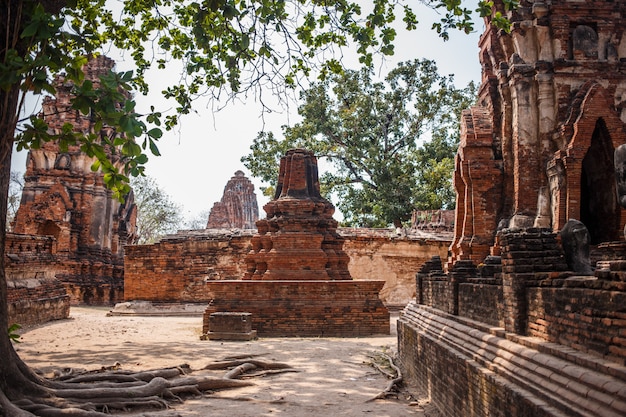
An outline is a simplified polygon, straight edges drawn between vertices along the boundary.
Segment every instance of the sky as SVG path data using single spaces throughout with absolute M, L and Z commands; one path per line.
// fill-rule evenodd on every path
M 237 170 L 242 170 L 255 184 L 261 218 L 265 215 L 262 207 L 269 199 L 263 196 L 259 187 L 264 184 L 252 177 L 239 160 L 250 152 L 250 146 L 260 130 L 271 131 L 281 138 L 281 126 L 298 122 L 297 102 L 290 103 L 287 109 L 276 104 L 272 113 L 262 113 L 262 108 L 256 97 L 248 97 L 245 102 L 231 103 L 217 113 L 199 103 L 197 113 L 184 116 L 179 127 L 175 131 L 166 132 L 159 141 L 160 157 L 151 156 L 146 167 L 146 174 L 155 179 L 157 183 L 181 209 L 184 217 L 188 219 L 196 218 L 203 212 L 208 212 L 216 201 L 220 201 L 226 184 Z M 443 75 L 453 74 L 458 88 L 462 87 L 471 81 L 480 82 L 480 66 L 478 58 L 478 39 L 484 28 L 482 21 L 478 19 L 475 24 L 476 33 L 451 32 L 449 41 L 443 41 L 430 27 L 437 14 L 422 6 L 418 9 L 418 30 L 409 32 L 399 31 L 393 56 L 385 58 L 385 62 L 377 62 L 376 67 L 382 78 L 401 61 L 426 58 L 436 61 L 439 73 Z M 149 74 L 150 89 L 157 93 L 163 89 L 172 76 L 177 77 L 175 69 L 170 68 Z M 24 172 L 26 153 L 13 153 L 12 170 Z M 147 97 L 136 95 L 137 106 L 147 108 L 157 100 L 154 95 Z M 124 58 L 108 55 L 117 61 L 117 70 L 127 69 Z M 338 212 L 335 216 L 340 220 L 341 216 Z

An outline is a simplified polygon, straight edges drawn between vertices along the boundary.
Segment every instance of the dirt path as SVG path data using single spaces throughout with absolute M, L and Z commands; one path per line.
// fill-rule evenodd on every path
M 260 355 L 257 359 L 288 363 L 297 369 L 298 373 L 288 373 L 253 379 L 254 386 L 218 392 L 199 398 L 191 398 L 167 411 L 155 412 L 153 416 L 223 416 L 242 417 L 283 415 L 291 417 L 320 416 L 434 416 L 427 404 L 416 405 L 416 400 L 405 394 L 398 399 L 367 401 L 386 387 L 388 380 L 368 364 L 371 360 L 368 356 L 380 352 L 392 352 L 396 346 L 395 325 L 390 336 L 359 338 L 264 338 L 248 342 L 200 341 L 201 317 L 106 317 L 108 309 L 73 307 L 70 319 L 50 323 L 24 332 L 17 349 L 21 357 L 31 366 L 49 374 L 61 368 L 77 368 L 94 369 L 119 363 L 123 369 L 142 370 L 186 364 L 197 370 L 210 362 L 223 359 L 233 355 Z

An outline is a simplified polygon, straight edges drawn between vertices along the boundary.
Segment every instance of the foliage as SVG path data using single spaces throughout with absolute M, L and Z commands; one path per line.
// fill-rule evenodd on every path
M 185 229 L 193 230 L 197 230 L 206 229 L 210 212 L 209 208 L 201 211 L 192 217 L 185 220 L 184 225 Z
M 183 223 L 182 212 L 181 208 L 161 189 L 153 178 L 145 176 L 140 176 L 131 179 L 131 186 L 134 193 L 135 203 L 137 207 L 137 224 L 136 222 L 138 244 L 146 244 L 153 243 L 166 234 L 175 232 L 180 229 Z
M 473 103 L 475 90 L 473 83 L 463 89 L 457 89 L 453 83 L 453 76 L 439 76 L 435 62 L 428 60 L 416 60 L 400 64 L 389 73 L 384 82 L 373 82 L 371 70 L 349 71 L 313 85 L 301 95 L 302 105 L 297 109 L 304 120 L 292 127 L 283 126 L 284 140 L 278 140 L 272 132 L 260 132 L 251 147 L 252 153 L 241 159 L 252 174 L 272 184 L 277 180 L 278 159 L 291 147 L 305 147 L 331 163 L 334 169 L 324 174 L 321 179 L 326 194 L 334 194 L 347 224 L 363 226 L 386 226 L 392 223 L 397 226 L 410 218 L 413 209 L 435 209 L 453 206 L 454 200 L 451 178 L 458 137 L 458 123 L 461 110 Z M 424 140 L 430 135 L 432 140 Z
M 6 91 L 19 84 L 23 92 L 54 94 L 53 75 L 64 73 L 65 81 L 74 85 L 73 109 L 92 116 L 95 121 L 94 132 L 74 133 L 69 124 L 53 134 L 42 120 L 32 115 L 17 138 L 19 149 L 41 146 L 42 141 L 58 140 L 62 148 L 77 143 L 88 156 L 96 158 L 93 168 L 104 171 L 106 183 L 119 199 L 128 192 L 128 175 L 140 175 L 148 158 L 144 152 L 159 155 L 156 142 L 162 135 L 162 128 L 171 129 L 178 121 L 180 115 L 192 111 L 192 102 L 201 95 L 221 99 L 257 88 L 266 88 L 278 93 L 298 85 L 301 79 L 316 74 L 321 80 L 342 70 L 341 62 L 331 56 L 336 47 L 353 46 L 358 53 L 360 62 L 369 66 L 374 53 L 392 54 L 396 30 L 393 26 L 399 9 L 406 29 L 414 29 L 418 23 L 417 16 L 409 3 L 402 0 L 376 0 L 365 10 L 360 4 L 344 0 L 330 2 L 297 0 L 288 2 L 229 0 L 197 2 L 182 0 L 126 0 L 117 2 L 100 0 L 73 0 L 63 1 L 11 0 L 11 6 L 0 17 L 7 27 L 19 26 L 18 36 L 10 37 L 0 63 L 0 88 Z M 146 71 L 154 65 L 164 70 L 173 59 L 181 62 L 181 76 L 163 90 L 165 97 L 175 100 L 175 113 L 165 114 L 153 108 L 147 114 L 139 114 L 129 91 L 137 90 L 147 93 Z M 88 55 L 107 48 L 118 48 L 131 54 L 137 72 L 112 72 L 103 78 L 98 89 L 85 79 L 81 69 Z M 445 39 L 452 28 L 468 32 L 473 30 L 471 11 L 458 0 L 429 0 L 424 3 L 443 12 L 443 18 L 432 26 Z M 508 22 L 491 1 L 479 0 L 477 11 L 507 30 Z M 507 0 L 503 3 L 505 12 L 516 5 L 516 0 Z M 100 134 L 105 126 L 115 127 L 113 135 Z
M 21 335 L 16 332 L 22 327 L 19 324 L 15 323 L 11 325 L 10 325 L 8 329 L 8 335 L 10 340 L 14 343 L 21 343 L 20 339 Z

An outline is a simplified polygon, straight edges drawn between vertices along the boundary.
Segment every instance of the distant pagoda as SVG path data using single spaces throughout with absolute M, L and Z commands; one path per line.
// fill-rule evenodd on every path
M 259 217 L 258 203 L 252 182 L 247 178 L 241 170 L 237 170 L 232 178 L 226 184 L 221 201 L 214 203 L 213 207 L 210 212 L 206 228 L 211 229 L 235 228 L 244 229 L 256 229 L 255 223 Z

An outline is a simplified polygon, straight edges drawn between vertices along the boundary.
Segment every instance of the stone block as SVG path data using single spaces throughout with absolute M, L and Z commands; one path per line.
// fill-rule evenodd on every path
M 256 339 L 257 335 L 257 331 L 252 329 L 252 314 L 245 312 L 216 312 L 209 315 L 209 330 L 206 335 L 207 339 L 212 340 L 238 340 L 247 341 Z

